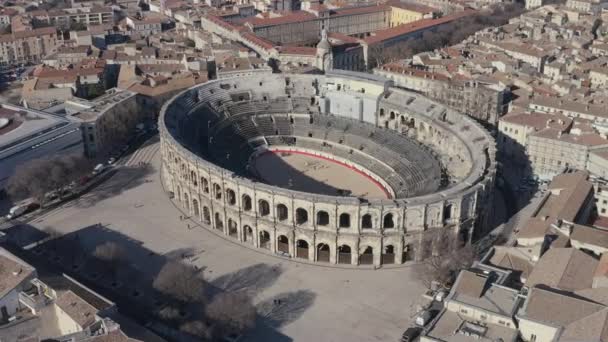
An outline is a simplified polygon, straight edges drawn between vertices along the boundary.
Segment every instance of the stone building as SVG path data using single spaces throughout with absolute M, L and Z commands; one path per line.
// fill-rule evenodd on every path
M 32 30 L 0 35 L 0 65 L 10 65 L 20 63 L 38 62 L 44 57 L 56 51 L 59 44 L 55 27 L 47 27 Z
M 376 265 L 406 262 L 424 257 L 423 241 L 429 230 L 444 229 L 467 240 L 483 235 L 491 210 L 495 166 L 493 137 L 470 118 L 417 94 L 393 87 L 392 82 L 378 76 L 333 70 L 325 75 L 272 74 L 212 81 L 184 91 L 162 107 L 159 124 L 164 183 L 186 213 L 216 232 L 261 249 L 310 261 L 339 264 Z M 300 192 L 252 181 L 246 172 L 249 158 L 271 148 L 292 151 L 307 150 L 341 162 L 375 180 L 391 199 L 383 200 Z M 382 155 L 382 163 L 370 161 Z M 442 177 L 440 164 L 447 170 Z

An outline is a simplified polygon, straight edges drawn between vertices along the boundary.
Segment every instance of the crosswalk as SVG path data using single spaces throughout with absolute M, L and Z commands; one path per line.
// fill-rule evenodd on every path
M 148 141 L 141 147 L 131 154 L 124 157 L 124 162 L 120 161 L 118 162 L 125 166 L 137 166 L 141 163 L 150 163 L 160 148 L 160 144 L 159 144 L 157 139 L 153 139 Z

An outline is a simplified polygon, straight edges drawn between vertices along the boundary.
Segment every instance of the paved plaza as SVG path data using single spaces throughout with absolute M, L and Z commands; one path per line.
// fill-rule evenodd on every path
M 82 197 L 35 219 L 30 224 L 39 229 L 52 227 L 64 233 L 78 234 L 85 248 L 91 249 L 105 240 L 114 240 L 126 246 L 134 267 L 151 278 L 159 270 L 158 260 L 183 257 L 204 270 L 205 278 L 220 289 L 247 289 L 253 295 L 261 317 L 257 329 L 246 336 L 245 341 L 396 341 L 408 325 L 422 300 L 423 286 L 414 279 L 412 266 L 405 265 L 399 268 L 371 269 L 351 269 L 303 264 L 247 248 L 203 228 L 189 219 L 180 219 L 181 212 L 175 207 L 161 187 L 159 173 L 160 162 L 158 142 L 154 140 L 125 158 L 119 171 L 108 181 Z M 274 299 L 282 299 L 285 310 L 273 308 Z

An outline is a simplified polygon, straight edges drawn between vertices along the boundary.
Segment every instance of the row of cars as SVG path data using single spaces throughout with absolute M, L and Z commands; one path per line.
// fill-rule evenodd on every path
M 436 290 L 430 290 L 422 296 L 424 297 L 430 300 L 430 301 L 426 308 L 417 313 L 414 319 L 415 326 L 407 328 L 401 336 L 400 342 L 411 342 L 416 340 L 422 332 L 424 327 L 435 318 L 440 311 L 444 301 L 448 293 L 447 289 L 440 289 Z

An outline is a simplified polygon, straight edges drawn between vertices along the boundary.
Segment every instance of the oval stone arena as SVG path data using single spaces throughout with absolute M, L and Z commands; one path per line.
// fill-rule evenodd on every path
M 369 74 L 335 71 L 323 75 L 262 74 L 207 82 L 184 91 L 166 103 L 159 118 L 162 160 L 162 180 L 184 211 L 206 227 L 248 246 L 304 261 L 328 264 L 371 265 L 401 264 L 411 260 L 420 260 L 428 253 L 421 242 L 434 231 L 445 230 L 464 240 L 483 235 L 492 201 L 495 172 L 495 143 L 491 135 L 471 118 L 414 93 L 395 87 L 389 80 Z

